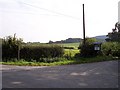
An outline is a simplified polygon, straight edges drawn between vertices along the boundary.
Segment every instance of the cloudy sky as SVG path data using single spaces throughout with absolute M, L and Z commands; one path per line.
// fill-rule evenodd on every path
M 86 31 L 86 35 L 87 37 L 91 37 L 99 35 L 105 35 L 109 32 L 111 32 L 114 25 L 118 20 L 118 1 L 120 0 L 0 0 L 0 37 L 4 37 L 9 35 L 13 35 L 15 32 L 18 37 L 22 38 L 26 42 L 32 41 L 30 42 L 47 42 L 50 40 L 54 41 L 66 39 L 71 37 L 74 38 L 81 38 L 83 37 L 82 20 L 82 5 L 84 2 L 85 6 L 85 11 Z

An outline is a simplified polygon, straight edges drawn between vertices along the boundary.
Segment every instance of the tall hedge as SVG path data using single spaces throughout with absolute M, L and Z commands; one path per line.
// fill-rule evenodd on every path
M 2 57 L 3 61 L 7 61 L 13 59 L 11 58 L 24 59 L 29 61 L 31 60 L 35 60 L 39 61 L 43 58 L 54 58 L 63 56 L 64 52 L 64 51 L 63 47 L 56 45 L 51 45 L 53 44 L 49 45 L 34 45 L 36 46 L 29 45 L 25 45 L 21 44 L 23 43 L 21 38 L 18 39 L 18 37 L 17 39 L 14 33 L 14 37 L 10 36 L 5 37 L 7 38 L 2 39 Z
M 20 51 L 20 58 L 24 59 L 29 60 L 33 59 L 38 61 L 42 59 L 43 58 L 52 58 L 59 57 L 63 56 L 64 52 L 63 47 L 62 47 L 55 45 L 52 45 L 48 46 L 27 46 L 23 47 Z
M 20 59 L 24 59 L 28 61 L 31 61 L 32 59 L 38 61 L 39 61 L 44 58 L 49 58 L 62 57 L 64 53 L 64 51 L 63 47 L 55 45 L 51 45 L 49 46 L 25 46 L 20 49 Z M 4 44 L 3 44 L 2 49 L 2 57 L 4 61 L 9 60 L 13 58 L 17 58 L 18 56 L 18 46 L 14 46 L 16 45 L 12 46 Z

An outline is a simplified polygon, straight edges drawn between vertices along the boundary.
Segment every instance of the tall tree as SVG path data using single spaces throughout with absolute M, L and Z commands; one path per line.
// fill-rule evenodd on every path
M 118 21 L 115 25 L 115 28 L 112 29 L 112 32 L 108 33 L 107 37 L 108 36 L 109 37 L 105 40 L 107 41 L 111 41 L 120 42 L 120 23 Z

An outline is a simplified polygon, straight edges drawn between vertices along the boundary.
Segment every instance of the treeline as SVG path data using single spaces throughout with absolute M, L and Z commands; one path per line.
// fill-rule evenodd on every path
M 50 40 L 49 43 L 49 44 L 56 43 L 78 43 L 82 41 L 82 39 L 80 38 L 67 38 L 69 39 L 58 41 L 56 41 L 54 42 Z
M 14 37 L 10 36 L 7 37 L 2 40 L 2 57 L 3 61 L 8 61 L 14 58 L 17 58 L 18 60 L 20 59 L 24 59 L 28 61 L 34 60 L 39 61 L 41 61 L 45 58 L 51 58 L 62 57 L 64 53 L 64 51 L 63 47 L 56 45 L 51 45 L 47 46 L 49 45 L 42 46 L 44 45 L 40 46 L 29 46 L 24 44 L 24 45 L 22 44 L 23 42 L 21 38 L 16 38 L 15 34 Z

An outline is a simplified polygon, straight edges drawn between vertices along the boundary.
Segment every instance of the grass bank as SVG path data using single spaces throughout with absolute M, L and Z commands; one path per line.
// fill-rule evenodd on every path
M 4 62 L 0 62 L 1 63 L 5 65 L 12 65 L 25 66 L 50 66 L 63 65 L 77 64 L 88 63 L 98 62 L 105 61 L 117 60 L 119 59 L 111 57 L 109 56 L 110 57 L 106 56 L 102 57 L 104 56 L 96 56 L 98 57 L 88 58 L 75 58 L 72 60 L 66 60 L 55 62 L 48 63 L 42 62 L 29 62 L 22 60 L 17 61 L 13 62 L 12 61 Z

